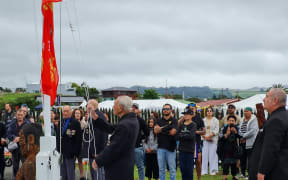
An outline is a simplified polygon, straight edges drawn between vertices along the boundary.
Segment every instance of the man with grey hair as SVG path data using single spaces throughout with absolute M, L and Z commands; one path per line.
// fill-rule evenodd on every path
M 288 117 L 288 111 L 285 109 L 287 97 L 286 93 L 280 88 L 272 88 L 266 95 L 264 99 L 264 109 L 266 109 L 269 114 L 269 117 L 267 121 L 264 125 L 264 131 L 263 129 L 264 137 L 264 141 L 262 146 L 262 150 L 259 162 L 257 180 L 271 180 L 277 179 L 281 180 L 288 179 Z
M 117 126 L 113 126 L 98 116 L 93 105 L 88 103 L 87 110 L 89 114 L 91 114 L 93 121 L 93 125 L 99 128 L 112 135 L 110 139 L 110 145 L 105 147 L 103 151 L 97 156 L 93 162 L 92 166 L 95 170 L 99 167 L 104 167 L 105 171 L 105 180 L 134 180 L 134 149 L 137 137 L 139 130 L 139 126 L 137 118 L 135 113 L 131 112 L 132 103 L 132 99 L 127 96 L 119 96 L 115 101 L 113 106 L 114 114 L 119 117 L 119 122 Z
M 88 153 L 87 151 L 89 158 L 89 165 L 92 167 L 92 161 L 93 163 L 94 158 L 100 154 L 103 151 L 106 144 L 107 138 L 107 134 L 100 129 L 96 126 L 93 126 L 93 122 L 89 119 L 88 118 L 87 125 L 84 129 L 84 138 L 87 143 L 88 140 L 88 145 L 87 149 L 89 148 Z M 90 170 L 92 180 L 105 180 L 105 175 L 104 168 L 102 167 L 95 170 L 92 168 Z M 101 119 L 103 121 L 107 121 L 103 113 L 99 111 L 98 106 L 98 101 L 94 99 L 89 99 L 88 104 L 92 105 L 94 108 L 99 120 Z M 92 139 L 90 140 L 89 140 L 90 134 L 94 135 Z
M 65 180 L 75 180 L 75 160 L 79 155 L 81 150 L 82 138 L 80 123 L 75 119 L 72 116 L 72 111 L 70 106 L 66 105 L 65 105 L 62 110 L 62 114 L 63 118 L 62 122 L 61 131 L 59 126 L 55 129 L 56 131 L 56 136 L 57 148 L 58 152 L 61 152 L 62 159 L 61 161 L 60 174 L 62 178 L 60 179 Z

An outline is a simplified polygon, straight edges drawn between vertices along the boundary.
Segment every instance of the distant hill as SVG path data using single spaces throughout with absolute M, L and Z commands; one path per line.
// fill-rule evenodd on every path
M 247 98 L 257 94 L 265 93 L 265 92 L 267 88 L 261 87 L 254 87 L 249 89 L 243 90 L 238 89 L 218 88 L 211 88 L 207 86 L 199 87 L 195 86 L 189 87 L 187 86 L 175 87 L 171 86 L 173 87 L 168 87 L 167 90 L 168 95 L 175 95 L 177 94 L 182 96 L 184 90 L 185 99 L 192 98 L 196 98 L 203 99 L 207 98 L 208 99 L 219 98 L 219 96 L 225 98 L 234 98 L 239 96 L 242 98 Z M 161 95 L 165 95 L 166 93 L 166 88 L 164 87 L 151 87 L 135 85 L 135 86 L 130 87 L 129 89 L 139 91 L 142 95 L 146 89 L 154 89 Z M 126 87 L 122 87 L 120 88 L 124 88 Z
M 211 89 L 207 86 L 201 87 L 191 87 L 184 86 L 180 87 L 171 87 L 167 88 L 167 93 L 171 95 L 174 94 L 178 94 L 182 95 L 184 89 L 184 92 L 185 98 L 196 97 L 201 99 L 208 98 L 213 98 L 214 94 L 217 98 L 221 93 L 229 98 L 233 97 L 232 96 L 231 92 L 227 89 L 218 91 Z M 159 94 L 164 95 L 166 94 L 166 88 L 162 87 L 157 88 L 157 87 L 136 86 L 135 86 L 133 86 L 129 88 L 140 92 L 141 94 L 147 89 L 155 89 Z

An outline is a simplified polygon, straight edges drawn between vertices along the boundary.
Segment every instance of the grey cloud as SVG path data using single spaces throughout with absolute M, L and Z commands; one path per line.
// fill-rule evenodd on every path
M 63 81 L 86 81 L 100 87 L 106 87 L 119 85 L 128 86 L 136 84 L 156 86 L 168 79 L 172 81 L 171 85 L 209 85 L 215 87 L 248 87 L 255 83 L 259 86 L 270 84 L 280 81 L 286 83 L 288 62 L 288 32 L 288 14 L 286 1 L 227 1 L 164 1 L 160 0 L 152 1 L 96 1 L 88 0 L 78 1 L 73 0 L 62 2 L 62 69 Z M 0 66 L 3 67 L 0 73 L 2 82 L 6 79 L 22 85 L 26 82 L 34 81 L 39 82 L 40 77 L 42 18 L 40 7 L 40 2 L 33 0 L 18 3 L 14 0 L 3 2 L 4 6 L 0 6 Z M 55 19 L 55 47 L 58 67 L 60 62 L 59 31 L 59 3 L 54 7 Z M 189 76 L 196 77 L 194 81 L 186 81 Z M 221 80 L 210 81 L 210 75 Z M 71 26 L 75 30 L 72 37 Z M 20 75 L 15 78 L 14 71 Z M 248 82 L 247 77 L 252 77 Z M 227 86 L 226 81 L 230 82 Z

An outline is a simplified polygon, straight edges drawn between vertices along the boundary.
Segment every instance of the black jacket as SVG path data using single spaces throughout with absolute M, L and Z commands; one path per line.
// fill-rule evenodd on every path
M 265 124 L 263 129 L 264 137 L 261 156 L 260 157 L 259 167 L 258 172 L 259 172 L 265 175 L 265 180 L 288 180 L 288 111 L 283 107 L 278 109 L 271 113 L 271 115 Z
M 142 147 L 143 143 L 142 145 L 142 140 L 149 136 L 149 130 L 147 125 L 143 118 L 142 118 L 138 116 L 137 117 L 139 125 L 139 131 L 136 143 L 135 148 Z
M 0 140 L 1 142 L 1 138 L 6 138 L 6 129 L 5 125 L 1 122 L 0 123 Z M 5 143 L 3 146 L 0 142 L 0 150 L 4 150 Z
M 105 147 L 104 151 L 101 152 L 96 158 L 96 162 L 99 167 L 104 166 L 105 172 L 105 180 L 134 180 L 134 151 L 135 145 L 139 130 L 139 126 L 137 118 L 135 113 L 128 113 L 122 117 L 119 121 L 119 123 L 115 129 L 109 123 L 98 118 L 97 120 L 93 120 L 94 125 L 104 130 L 108 133 L 112 133 L 110 140 L 110 145 Z
M 17 121 L 17 120 L 15 117 L 10 123 L 8 129 L 7 138 L 8 136 L 9 141 L 12 141 L 16 138 L 14 137 L 19 137 L 19 132 L 24 125 L 28 123 L 30 123 L 30 120 L 29 122 L 24 120 L 23 124 L 19 127 Z
M 71 116 L 71 119 L 65 132 L 62 132 L 63 131 L 66 120 L 64 118 L 62 121 L 62 131 L 61 129 L 62 136 L 61 152 L 64 158 L 74 158 L 74 156 L 78 156 L 80 154 L 82 141 L 81 127 L 79 122 L 73 118 Z M 55 128 L 56 132 L 57 148 L 57 149 L 60 153 L 60 126 L 59 126 Z
M 158 119 L 156 123 L 161 127 L 162 127 L 161 133 L 157 134 L 158 142 L 158 148 L 169 150 L 169 151 L 174 152 L 176 148 L 176 138 L 175 134 L 174 136 L 169 135 L 170 130 L 174 129 L 173 128 L 177 130 L 177 125 L 178 127 L 177 120 L 173 117 L 171 117 L 167 120 L 163 118 Z
M 220 137 L 218 143 L 217 151 L 219 158 L 220 159 L 225 162 L 225 159 L 238 159 L 239 154 L 238 149 L 238 140 L 240 137 L 239 133 L 238 135 L 239 130 L 237 126 L 234 126 L 237 131 L 237 135 L 232 132 L 230 134 L 227 138 L 226 140 L 225 135 L 229 126 L 227 125 L 225 125 L 221 132 Z
M 177 134 L 177 138 L 179 141 L 179 146 L 178 148 L 180 152 L 193 153 L 194 153 L 195 149 L 196 136 L 197 124 L 194 122 L 190 123 L 192 124 L 186 125 L 183 123 L 178 127 Z
M 108 134 L 103 131 L 95 126 L 93 126 L 94 134 L 94 136 L 90 139 L 91 143 L 90 141 L 89 157 L 95 157 L 95 147 L 96 149 L 96 154 L 100 154 L 100 152 L 102 152 L 107 142 Z M 87 154 L 84 156 L 87 157 L 89 145 L 89 137 L 90 133 L 89 130 L 89 126 L 88 126 L 84 128 L 84 134 L 83 136 L 85 141 L 82 145 L 87 146 L 83 148 L 87 148 Z M 102 121 L 107 121 L 103 113 L 101 112 L 97 109 L 96 112 L 100 119 L 104 120 Z M 90 125 L 92 125 L 94 125 L 90 122 L 89 121 Z M 92 126 L 91 127 L 92 130 Z
M 252 149 L 251 154 L 248 160 L 248 170 L 249 180 L 257 180 L 257 176 L 259 164 L 259 162 L 262 150 L 262 147 L 264 139 L 264 135 L 263 131 L 260 130 L 257 135 L 254 143 Z

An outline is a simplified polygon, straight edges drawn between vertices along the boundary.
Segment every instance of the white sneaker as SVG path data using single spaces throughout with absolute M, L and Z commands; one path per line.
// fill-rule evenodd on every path
M 213 176 L 217 174 L 214 172 L 209 174 Z

